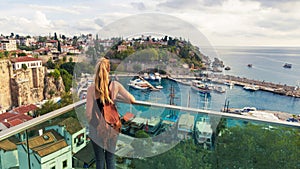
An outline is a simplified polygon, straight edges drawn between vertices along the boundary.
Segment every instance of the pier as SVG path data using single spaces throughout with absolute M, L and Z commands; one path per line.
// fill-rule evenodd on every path
M 208 76 L 208 80 L 209 80 L 216 83 L 223 83 L 221 84 L 228 83 L 232 83 L 235 85 L 242 86 L 251 85 L 255 85 L 259 87 L 259 90 L 270 92 L 277 94 L 283 95 L 300 98 L 300 90 L 299 86 L 291 86 L 284 84 L 285 85 L 262 81 L 256 80 L 248 79 L 244 77 L 237 77 L 229 75 L 221 75 L 211 74 L 209 75 Z

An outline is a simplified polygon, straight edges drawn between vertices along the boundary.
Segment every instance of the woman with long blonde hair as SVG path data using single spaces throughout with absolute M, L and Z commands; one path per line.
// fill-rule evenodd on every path
M 110 62 L 108 58 L 102 57 L 97 63 L 95 70 L 95 74 L 94 83 L 88 87 L 87 94 L 86 114 L 89 125 L 89 136 L 91 140 L 94 149 L 96 165 L 96 169 L 104 169 L 106 164 L 106 169 L 114 169 L 115 167 L 114 153 L 118 134 L 118 132 L 111 128 L 112 129 L 106 132 L 113 132 L 108 134 L 99 134 L 102 126 L 100 122 L 104 119 L 102 114 L 103 110 L 103 105 L 107 103 L 113 104 L 115 99 L 117 98 L 129 103 L 135 102 L 135 98 L 123 87 L 123 85 L 116 81 L 110 81 L 109 77 L 110 67 Z M 110 136 L 114 135 L 114 137 Z

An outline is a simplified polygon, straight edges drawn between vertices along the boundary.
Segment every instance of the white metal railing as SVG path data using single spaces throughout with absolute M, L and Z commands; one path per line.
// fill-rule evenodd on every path
M 261 122 L 271 124 L 287 126 L 292 127 L 300 128 L 300 123 L 291 122 L 283 121 L 273 121 L 269 119 L 262 119 L 254 117 L 249 116 L 245 116 L 236 114 L 220 112 L 208 110 L 198 109 L 194 108 L 177 106 L 164 104 L 154 103 L 143 101 L 136 101 L 135 105 L 149 106 L 172 109 L 190 112 L 217 116 L 228 118 L 236 119 L 240 120 L 251 121 Z M 86 100 L 82 100 L 78 102 L 77 102 L 56 110 L 28 121 L 20 124 L 16 126 L 6 129 L 0 132 L 0 141 L 9 138 L 9 137 L 24 131 L 30 128 L 40 124 L 54 118 L 64 114 L 77 107 L 84 105 L 86 102 Z

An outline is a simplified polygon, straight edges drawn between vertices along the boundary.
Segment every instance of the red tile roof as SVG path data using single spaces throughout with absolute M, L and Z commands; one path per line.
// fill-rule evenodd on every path
M 27 121 L 33 119 L 33 118 L 24 114 L 22 114 L 6 112 L 7 113 L 0 114 L 0 122 L 2 122 L 5 126 L 9 128 L 10 127 L 14 126 Z
M 0 122 L 4 121 L 4 119 L 7 119 L 17 115 L 17 114 L 12 113 L 8 112 L 7 112 L 0 114 Z
M 47 43 L 57 43 L 59 41 L 55 40 L 48 40 Z
M 30 105 L 26 105 L 18 107 L 12 110 L 21 114 L 29 113 L 28 112 L 36 110 L 38 107 L 37 106 L 33 104 L 28 104 Z
M 42 60 L 38 59 L 32 57 L 24 56 L 25 57 L 20 57 L 12 59 L 11 62 L 15 63 L 16 62 L 25 62 L 36 61 L 40 61 Z
M 10 125 L 10 127 L 15 126 L 24 122 L 20 119 L 15 119 L 13 120 L 12 120 L 8 122 Z

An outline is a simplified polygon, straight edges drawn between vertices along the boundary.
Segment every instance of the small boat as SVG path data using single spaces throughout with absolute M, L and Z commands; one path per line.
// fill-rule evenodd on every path
M 255 91 L 259 90 L 259 86 L 255 85 L 246 85 L 242 88 L 246 89 L 244 90 Z
M 218 92 L 219 93 L 225 93 L 226 89 L 222 86 L 214 86 L 214 91 Z
M 282 66 L 285 68 L 292 68 L 292 64 L 288 63 L 286 63 Z
M 191 84 L 192 89 L 201 92 L 199 93 L 204 93 L 205 95 L 205 93 L 209 94 L 211 92 L 212 88 L 208 85 L 202 82 L 203 81 L 196 80 L 192 80 L 192 86 Z
M 149 78 L 150 78 L 148 73 L 144 73 L 143 77 L 145 80 L 149 80 Z
M 163 86 L 159 85 L 155 86 L 157 89 L 163 89 Z
M 155 80 L 155 75 L 152 73 L 150 73 L 149 76 L 149 80 Z
M 157 71 L 155 74 L 154 72 L 155 80 L 161 81 L 161 77 L 159 73 Z
M 250 64 L 246 65 L 250 68 L 252 68 L 252 64 Z
M 145 81 L 141 79 L 136 79 L 134 80 L 130 80 L 130 83 L 128 85 L 133 88 L 141 90 L 145 90 L 149 88 L 150 87 L 148 83 L 148 82 Z
M 232 69 L 228 66 L 227 66 L 223 69 L 228 70 Z

